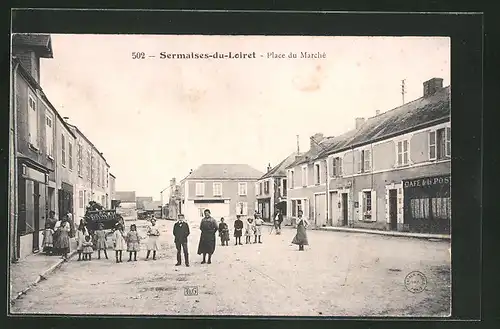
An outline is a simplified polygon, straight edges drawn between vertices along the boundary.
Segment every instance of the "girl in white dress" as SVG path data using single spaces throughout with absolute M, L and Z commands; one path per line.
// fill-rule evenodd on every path
M 117 264 L 118 263 L 122 262 L 122 253 L 126 248 L 125 234 L 124 234 L 122 225 L 118 224 L 116 229 L 113 233 L 113 241 L 116 259 Z
M 146 259 L 147 261 L 149 257 L 152 250 L 153 253 L 153 260 L 156 260 L 156 253 L 159 249 L 158 242 L 158 240 L 160 233 L 156 225 L 156 221 L 153 217 L 151 220 L 151 226 L 148 226 L 147 229 L 148 240 L 147 243 L 147 251 Z

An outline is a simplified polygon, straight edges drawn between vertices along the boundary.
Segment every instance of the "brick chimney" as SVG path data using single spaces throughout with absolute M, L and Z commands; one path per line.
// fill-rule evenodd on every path
M 272 168 L 270 164 L 271 163 L 268 163 L 267 170 L 268 173 Z
M 313 150 L 318 150 L 321 148 L 318 144 L 323 140 L 324 140 L 324 134 L 321 133 L 317 133 L 310 137 L 310 149 Z
M 361 118 L 357 117 L 359 118 L 355 118 L 355 129 L 359 129 L 364 123 L 365 122 L 365 118 Z
M 439 90 L 443 88 L 443 79 L 441 78 L 433 78 L 423 83 L 423 97 L 427 97 L 431 96 L 437 92 Z

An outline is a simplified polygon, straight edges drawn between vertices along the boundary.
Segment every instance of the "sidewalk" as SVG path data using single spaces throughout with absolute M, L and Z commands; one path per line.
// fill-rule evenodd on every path
M 38 253 L 27 256 L 16 263 L 10 263 L 10 299 L 11 303 L 22 295 L 28 291 L 40 281 L 44 279 L 61 265 L 65 261 L 59 256 L 49 256 L 42 253 Z M 70 258 L 76 253 L 75 248 L 71 248 L 71 253 L 67 256 Z
M 417 233 L 394 231 L 388 231 L 365 229 L 356 228 L 340 227 L 312 227 L 311 230 L 333 231 L 348 232 L 359 233 L 376 234 L 390 236 L 406 237 L 428 239 L 433 239 L 450 240 L 452 236 L 444 234 L 437 234 Z M 272 226 L 272 223 L 265 222 L 264 225 L 268 226 Z M 282 228 L 295 228 L 292 226 L 282 226 Z

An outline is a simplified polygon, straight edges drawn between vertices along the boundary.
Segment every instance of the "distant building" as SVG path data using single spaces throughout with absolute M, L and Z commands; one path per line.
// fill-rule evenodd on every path
M 256 198 L 255 191 L 255 183 L 264 173 L 246 164 L 204 164 L 192 172 L 180 182 L 182 194 L 184 213 L 186 218 L 193 219 L 201 218 L 205 209 L 209 209 L 214 218 L 227 217 L 233 218 L 238 214 L 245 216 L 254 215 Z
M 136 206 L 138 210 L 146 210 L 145 208 L 145 204 L 153 202 L 153 197 L 138 197 L 140 196 L 136 197 Z
M 116 191 L 116 199 L 122 202 L 133 203 L 131 202 L 135 203 L 136 201 L 136 192 L 134 191 Z
M 300 154 L 301 153 L 294 152 L 275 166 L 271 168 L 269 164 L 267 171 L 258 181 L 256 187 L 257 209 L 265 221 L 271 221 L 277 209 L 281 210 L 283 216 L 287 217 L 287 182 L 286 167 L 295 161 Z
M 112 175 L 114 174 L 109 173 L 109 192 L 111 203 L 110 202 L 110 207 L 111 209 L 115 209 L 116 207 L 117 198 L 116 193 L 116 176 Z

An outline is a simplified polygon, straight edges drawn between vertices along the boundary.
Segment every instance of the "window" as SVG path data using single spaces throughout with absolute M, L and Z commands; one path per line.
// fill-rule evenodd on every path
M 61 150 L 62 162 L 61 162 L 63 166 L 66 166 L 66 140 L 64 134 L 62 134 L 61 137 Z
M 79 208 L 82 209 L 84 208 L 84 195 L 83 191 L 79 191 Z
M 92 156 L 91 151 L 87 151 L 87 178 L 90 183 L 92 180 Z
M 73 150 L 72 143 L 70 142 L 68 142 L 68 164 L 69 170 L 72 170 L 73 168 Z
M 105 206 L 105 197 L 103 194 L 101 197 L 101 204 L 104 208 Z
M 412 199 L 410 203 L 412 216 L 413 219 L 429 219 L 430 217 L 430 203 L 428 198 L 422 198 L 420 199 Z
M 318 185 L 319 185 L 321 181 L 320 170 L 320 164 L 315 164 L 314 167 L 314 174 L 315 184 Z
M 264 182 L 264 193 L 267 194 L 269 193 L 270 188 L 269 184 L 270 185 L 268 180 Z
M 259 192 L 259 187 L 260 183 L 256 182 L 255 185 L 255 195 L 258 196 L 260 191 Z
M 259 184 L 259 195 L 262 195 L 263 193 L 263 184 L 261 181 Z
M 293 189 L 294 187 L 294 179 L 295 179 L 294 175 L 294 171 L 292 169 L 290 172 L 290 189 Z
M 106 170 L 106 189 L 109 185 L 109 172 L 107 167 Z
M 404 140 L 402 141 L 398 141 L 397 144 L 397 165 L 400 166 L 408 165 L 409 161 L 408 150 L 408 140 Z
M 303 166 L 302 169 L 302 173 L 301 171 L 302 175 L 301 177 L 302 179 L 302 186 L 305 187 L 307 186 L 307 166 Z
M 247 183 L 245 182 L 240 182 L 238 183 L 238 187 L 239 195 L 242 196 L 246 196 L 247 194 Z
M 432 214 L 434 218 L 439 219 L 451 219 L 451 198 L 447 197 L 448 198 L 433 198 L 431 199 L 432 209 Z
M 372 192 L 370 191 L 363 191 L 362 210 L 363 214 L 362 215 L 362 219 L 365 220 L 371 220 L 372 218 Z
M 54 133 L 53 120 L 51 116 L 47 115 L 46 118 L 46 146 L 47 156 L 53 158 L 54 154 L 53 155 L 54 147 Z
M 204 217 L 204 212 L 205 208 L 198 208 L 199 214 L 200 217 Z
M 222 184 L 220 183 L 213 183 L 213 195 L 216 196 L 222 196 Z
M 236 213 L 237 215 L 241 215 L 245 216 L 248 215 L 248 206 L 247 202 L 238 202 L 236 206 Z
M 371 167 L 371 151 L 368 149 L 364 150 L 362 150 L 360 154 L 359 168 L 359 172 L 366 172 L 370 171 Z
M 283 179 L 282 187 L 282 191 L 281 195 L 284 197 L 288 196 L 287 195 L 287 180 L 285 179 Z
M 29 139 L 29 143 L 33 146 L 37 148 L 38 148 L 38 118 L 37 105 L 35 100 L 30 94 L 28 97 L 28 112 L 29 110 L 28 117 Z
M 205 185 L 204 183 L 196 183 L 196 196 L 202 196 L 204 195 Z
M 443 128 L 429 132 L 429 160 L 441 160 L 451 156 L 451 128 L 447 127 Z
M 97 166 L 97 177 L 96 175 L 97 181 L 97 186 L 100 186 L 100 163 L 99 159 L 96 160 Z
M 336 157 L 332 159 L 332 177 L 338 177 L 342 176 L 342 160 L 340 157 Z
M 79 143 L 77 147 L 77 171 L 79 176 L 82 177 L 82 145 Z

